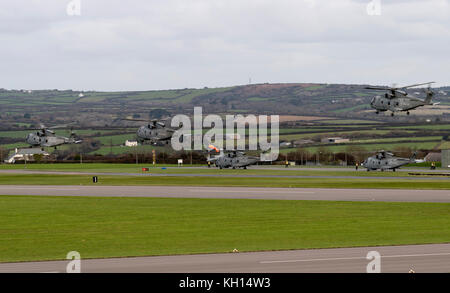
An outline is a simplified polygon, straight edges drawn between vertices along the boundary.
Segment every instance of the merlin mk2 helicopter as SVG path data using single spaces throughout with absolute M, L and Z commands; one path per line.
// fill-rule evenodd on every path
M 423 160 L 416 160 L 415 157 L 416 156 L 415 152 L 411 158 L 403 158 L 394 156 L 392 153 L 382 150 L 375 155 L 368 158 L 362 164 L 368 171 L 380 169 L 382 171 L 391 169 L 395 172 L 396 169 L 408 164 L 413 163 L 423 162 Z
M 50 127 L 46 127 L 46 126 L 40 123 L 40 128 L 35 132 L 29 133 L 26 138 L 26 142 L 32 147 L 38 146 L 42 148 L 47 147 L 54 147 L 56 150 L 56 147 L 65 144 L 77 144 L 83 142 L 77 139 L 75 134 L 72 129 L 71 132 L 70 137 L 57 136 L 51 129 L 59 128 L 63 128 L 68 125 L 62 125 Z
M 230 168 L 234 169 L 239 168 L 247 169 L 248 166 L 253 165 L 260 161 L 258 157 L 248 156 L 243 152 L 235 151 L 236 150 L 230 151 L 226 151 L 220 150 L 210 144 L 209 148 L 215 150 L 216 152 L 220 152 L 220 154 L 208 159 L 207 162 L 214 162 L 217 167 L 221 169 L 224 168 Z
M 417 84 L 401 87 L 381 87 L 373 86 L 365 87 L 365 89 L 385 91 L 387 92 L 383 95 L 378 95 L 374 97 L 371 101 L 370 106 L 376 110 L 376 114 L 380 113 L 378 112 L 391 111 L 391 116 L 394 116 L 394 113 L 400 111 L 406 111 L 407 116 L 411 113 L 409 111 L 425 105 L 436 105 L 440 103 L 432 103 L 432 99 L 434 94 L 429 85 L 435 82 L 427 82 L 429 83 Z M 425 91 L 426 96 L 423 100 L 413 95 L 408 94 L 405 89 L 415 87 L 422 85 L 428 85 L 428 87 Z
M 171 139 L 173 134 L 177 129 L 166 126 L 168 124 L 166 119 L 159 120 L 155 119 L 148 121 L 149 120 L 133 119 L 121 119 L 127 121 L 139 121 L 148 122 L 148 124 L 140 127 L 139 128 L 136 133 L 137 141 L 141 144 L 148 140 L 152 144 L 156 144 L 159 142 L 163 142 L 167 144 L 169 143 Z

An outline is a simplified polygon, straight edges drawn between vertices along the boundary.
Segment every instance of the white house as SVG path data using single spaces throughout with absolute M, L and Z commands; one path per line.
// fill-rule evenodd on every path
M 8 157 L 9 158 L 3 161 L 6 163 L 12 164 L 19 160 L 34 161 L 34 155 L 38 155 L 49 156 L 49 153 L 46 152 L 38 148 L 34 148 L 18 149 L 16 148 L 13 154 Z
M 139 144 L 137 143 L 139 142 L 135 141 L 126 140 L 125 145 L 125 146 L 130 147 L 135 147 Z

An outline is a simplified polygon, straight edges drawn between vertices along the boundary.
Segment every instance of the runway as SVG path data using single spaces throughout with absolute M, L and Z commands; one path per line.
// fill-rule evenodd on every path
M 122 258 L 83 260 L 83 255 L 81 250 L 81 272 L 86 273 L 235 273 L 366 273 L 368 264 L 374 259 L 366 259 L 369 251 L 377 251 L 380 255 L 380 273 L 407 273 L 411 270 L 417 273 L 450 273 L 450 244 L 431 244 L 429 245 L 388 246 L 380 247 L 348 248 L 301 250 L 214 254 Z M 29 262 L 21 263 L 6 263 L 0 264 L 0 273 L 65 273 L 69 260 L 62 261 Z
M 0 185 L 0 195 L 25 195 L 48 196 L 81 196 L 104 197 L 147 197 L 184 198 L 213 198 L 246 199 L 285 200 L 318 200 L 341 201 L 375 201 L 398 202 L 433 202 L 450 203 L 450 192 L 447 190 L 413 190 L 391 189 L 337 189 L 315 188 L 277 188 L 255 187 L 211 187 L 189 186 L 105 186 L 101 185 L 93 186 L 83 186 L 79 185 L 65 186 L 37 185 Z
M 242 174 L 216 174 L 194 173 L 144 173 L 108 172 L 86 172 L 64 171 L 49 171 L 27 170 L 0 170 L 0 174 L 32 174 L 55 175 L 79 175 L 102 176 L 137 176 L 160 177 L 208 177 L 212 178 L 217 177 L 244 178 L 282 178 L 305 179 L 317 178 L 320 179 L 348 179 L 381 180 L 427 180 L 450 181 L 450 176 L 401 176 L 402 172 L 398 172 L 399 176 L 350 176 L 328 175 L 282 175 L 260 174 L 245 174 L 246 170 L 242 170 Z

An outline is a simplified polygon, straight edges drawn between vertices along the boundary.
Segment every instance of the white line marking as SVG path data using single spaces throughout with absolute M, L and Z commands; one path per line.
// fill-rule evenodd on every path
M 260 264 L 284 263 L 306 262 L 323 261 L 328 261 L 347 260 L 362 259 L 366 260 L 366 257 L 349 257 L 345 258 L 328 258 L 316 259 L 294 260 L 289 260 L 267 261 L 261 261 Z M 445 256 L 450 255 L 450 253 L 439 253 L 435 254 L 423 254 L 401 255 L 391 255 L 385 256 L 381 255 L 381 258 L 390 258 L 411 257 L 415 257 L 436 256 Z
M 317 192 L 299 191 L 280 191 L 260 190 L 221 190 L 218 192 L 223 193 L 265 193 L 276 194 L 278 193 L 283 194 L 281 193 L 290 194 L 314 194 Z M 210 193 L 213 191 L 209 190 L 202 190 L 190 189 L 189 192 L 197 192 Z
M 61 188 L 57 188 L 43 187 L 0 187 L 0 190 L 5 189 L 22 190 L 35 190 L 39 189 L 48 190 L 68 191 L 76 191 L 80 189 L 70 189 L 64 188 L 66 189 Z

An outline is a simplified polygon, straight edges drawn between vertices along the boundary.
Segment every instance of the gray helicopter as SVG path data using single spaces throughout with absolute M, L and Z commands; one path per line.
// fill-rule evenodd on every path
M 435 93 L 431 89 L 430 84 L 435 82 L 427 82 L 429 83 L 417 84 L 401 87 L 381 87 L 373 86 L 365 87 L 365 89 L 385 91 L 387 92 L 383 95 L 378 95 L 374 97 L 371 101 L 370 106 L 376 110 L 376 114 L 386 111 L 391 111 L 391 116 L 394 116 L 394 113 L 400 111 L 406 111 L 407 116 L 411 113 L 409 111 L 425 105 L 436 105 L 440 103 L 432 103 L 432 99 Z M 428 84 L 428 88 L 424 90 L 426 96 L 423 100 L 413 95 L 408 94 L 405 89 L 415 87 Z
M 35 132 L 29 133 L 26 138 L 26 142 L 32 147 L 38 146 L 42 148 L 47 147 L 54 147 L 56 150 L 56 147 L 65 144 L 77 144 L 83 142 L 77 139 L 75 134 L 72 129 L 71 132 L 70 137 L 57 136 L 51 129 L 68 127 L 66 125 L 62 125 L 50 127 L 46 127 L 46 126 L 40 123 L 40 128 Z
M 137 141 L 141 144 L 148 140 L 152 144 L 156 144 L 162 142 L 168 144 L 171 139 L 173 134 L 177 129 L 165 125 L 170 125 L 170 123 L 166 123 L 168 119 L 164 119 L 160 120 L 155 119 L 148 121 L 149 120 L 133 119 L 121 119 L 127 121 L 139 121 L 148 122 L 148 124 L 140 127 L 139 128 L 136 133 L 137 137 Z
M 416 155 L 415 152 L 411 158 L 403 158 L 394 156 L 392 153 L 382 150 L 375 155 L 368 158 L 363 162 L 362 166 L 366 168 L 368 171 L 380 169 L 382 171 L 390 169 L 394 171 L 402 166 L 412 163 L 416 163 L 423 162 L 423 160 L 415 160 Z
M 258 157 L 248 156 L 243 152 L 235 151 L 236 150 L 230 151 L 226 151 L 220 150 L 215 147 L 210 145 L 209 147 L 217 152 L 220 152 L 220 154 L 215 156 L 212 158 L 208 158 L 207 162 L 214 162 L 217 167 L 221 169 L 226 168 L 230 168 L 234 169 L 239 168 L 247 169 L 248 166 L 253 165 L 260 161 Z

